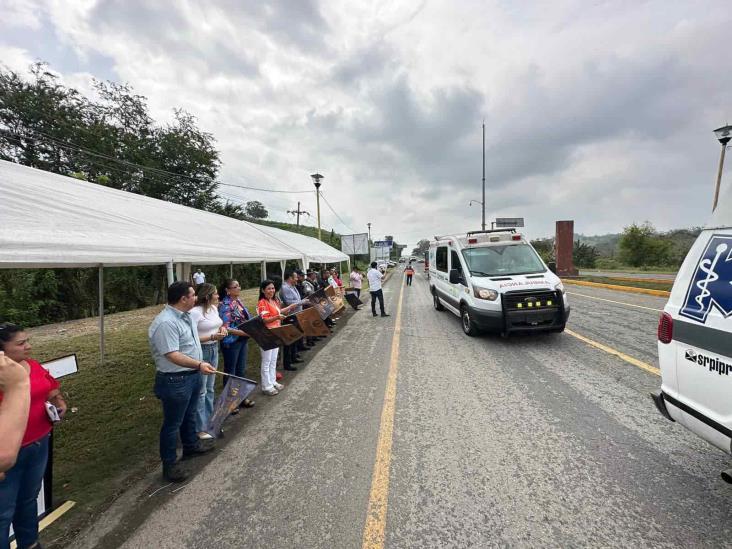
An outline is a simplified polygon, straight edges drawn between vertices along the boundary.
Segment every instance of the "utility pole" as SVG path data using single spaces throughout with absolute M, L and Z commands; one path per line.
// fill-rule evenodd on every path
M 298 200 L 297 209 L 295 210 L 288 210 L 287 213 L 289 214 L 296 215 L 297 217 L 297 221 L 296 223 L 299 228 L 299 223 L 300 215 L 303 214 L 310 216 L 310 213 L 306 211 L 302 211 L 300 208 L 300 203 Z
M 317 173 L 311 175 L 312 180 L 313 179 L 316 190 L 317 213 L 318 229 L 318 239 L 322 241 L 321 234 L 321 220 L 320 216 L 319 193 L 319 189 L 321 185 L 320 181 L 325 177 L 318 173 Z
M 482 128 L 483 151 L 482 172 L 482 230 L 485 230 L 486 226 L 485 217 L 485 206 L 486 202 L 485 191 L 485 124 L 483 121 Z

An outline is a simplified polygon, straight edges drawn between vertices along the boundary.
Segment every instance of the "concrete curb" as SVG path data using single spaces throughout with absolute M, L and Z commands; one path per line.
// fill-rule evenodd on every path
M 669 284 L 673 284 L 674 280 L 666 279 L 645 278 L 629 277 L 617 277 L 613 276 L 611 277 L 602 277 L 612 281 L 635 282 L 645 282 L 650 283 Z
M 616 291 L 620 291 L 662 297 L 669 297 L 671 292 L 667 291 L 643 288 L 639 288 L 627 286 L 608 284 L 566 279 L 562 279 L 563 284 L 569 284 L 583 286 L 602 288 Z

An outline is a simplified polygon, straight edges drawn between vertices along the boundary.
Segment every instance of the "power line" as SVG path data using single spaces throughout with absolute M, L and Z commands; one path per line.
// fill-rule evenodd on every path
M 321 190 L 320 194 L 326 204 L 333 213 L 339 220 L 343 226 L 353 233 L 355 233 L 355 231 L 346 224 L 337 213 L 327 200 Z
M 162 176 L 187 179 L 198 183 L 213 184 L 238 188 L 255 191 L 262 192 L 293 194 L 301 194 L 313 192 L 310 190 L 304 190 L 290 191 L 255 187 L 215 181 L 206 181 L 200 178 L 183 174 L 179 174 L 162 169 L 150 166 L 146 166 L 121 159 L 93 151 L 80 146 L 62 141 L 37 130 L 26 129 L 25 131 L 36 135 L 35 137 L 5 130 L 1 133 L 16 136 L 16 141 L 20 142 L 18 138 L 31 139 L 50 142 L 62 148 L 88 154 L 99 158 L 142 170 L 146 170 L 155 174 Z

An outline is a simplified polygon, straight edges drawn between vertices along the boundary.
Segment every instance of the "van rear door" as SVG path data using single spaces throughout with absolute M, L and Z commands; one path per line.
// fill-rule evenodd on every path
M 708 441 L 729 452 L 732 435 L 732 230 L 703 231 L 690 251 L 674 286 L 667 310 L 674 318 L 673 332 L 678 398 L 685 414 L 683 422 Z

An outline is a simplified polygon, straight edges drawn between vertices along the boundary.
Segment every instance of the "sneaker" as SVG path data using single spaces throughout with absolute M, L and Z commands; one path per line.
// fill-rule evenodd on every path
M 274 386 L 277 391 L 282 391 L 280 390 L 284 389 L 284 385 L 276 382 L 275 381 Z
M 213 439 L 214 437 L 208 433 L 206 432 L 199 432 L 198 435 L 199 440 L 204 440 Z
M 389 317 L 390 315 L 386 313 L 381 313 L 381 317 Z
M 184 460 L 186 460 L 194 458 L 209 452 L 215 449 L 215 442 L 212 436 L 211 439 L 199 440 L 195 448 L 188 450 L 183 449 L 182 458 Z
M 270 389 L 264 389 L 263 388 L 262 393 L 269 396 L 274 396 L 278 394 L 280 392 L 275 388 L 274 387 Z
M 184 481 L 190 476 L 178 462 L 169 465 L 163 464 L 163 478 L 167 481 L 175 483 Z

